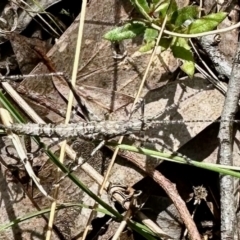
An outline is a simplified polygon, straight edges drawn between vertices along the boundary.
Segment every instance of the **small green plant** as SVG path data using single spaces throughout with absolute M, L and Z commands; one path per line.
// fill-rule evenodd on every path
M 202 10 L 197 6 L 189 6 L 178 9 L 177 5 L 175 0 L 130 0 L 135 7 L 141 14 L 143 17 L 137 20 L 132 20 L 126 23 L 122 26 L 114 29 L 108 32 L 104 35 L 104 38 L 112 42 L 125 40 L 134 38 L 143 35 L 143 44 L 138 51 L 145 52 L 151 50 L 155 46 L 157 37 L 160 31 L 153 27 L 155 26 L 161 27 L 164 19 L 167 15 L 167 23 L 165 29 L 171 32 L 183 34 L 196 34 L 210 31 L 217 27 L 219 23 L 221 23 L 228 14 L 224 12 L 220 12 L 215 14 L 210 14 L 199 18 L 199 12 Z M 177 36 L 169 35 L 165 33 L 161 39 L 159 45 L 161 46 L 161 50 L 163 51 L 169 48 L 172 50 L 174 57 L 179 58 L 183 63 L 181 68 L 185 73 L 191 77 L 193 76 L 195 70 L 193 53 L 188 43 L 188 39 Z

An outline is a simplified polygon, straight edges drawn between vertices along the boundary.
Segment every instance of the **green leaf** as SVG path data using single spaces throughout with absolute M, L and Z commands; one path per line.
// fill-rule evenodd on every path
M 225 18 L 227 15 L 227 13 L 225 12 L 218 12 L 220 13 L 212 14 L 208 15 L 203 17 L 202 18 L 195 21 L 187 27 L 187 28 L 184 32 L 189 34 L 200 33 L 210 31 L 217 27 Z
M 106 33 L 103 37 L 108 40 L 111 41 L 121 41 L 125 39 L 130 39 L 135 38 L 135 37 L 144 33 L 146 27 L 144 23 L 140 22 L 130 22 L 132 23 L 127 23 L 127 24 L 121 27 L 118 27 Z
M 155 45 L 155 41 L 148 41 L 146 44 L 140 47 L 139 52 L 147 52 L 153 49 Z
M 170 22 L 171 20 L 171 23 L 178 27 L 182 25 L 187 20 L 197 19 L 199 11 L 199 8 L 196 6 L 188 6 L 181 9 L 177 10 L 173 13 Z
M 151 40 L 155 40 L 157 38 L 158 34 L 159 34 L 157 30 L 151 28 L 147 28 L 145 31 L 144 36 L 144 40 L 148 41 Z
M 191 51 L 191 47 L 189 45 L 187 41 L 187 39 L 178 37 L 172 40 L 171 46 L 172 52 L 173 50 L 174 57 L 183 59 L 188 60 L 193 60 L 193 55 Z
M 133 4 L 146 19 L 150 21 L 152 20 L 150 16 L 148 14 L 150 11 L 150 9 L 147 1 L 145 0 L 131 0 L 131 1 Z
M 163 3 L 165 1 L 157 0 L 152 0 L 152 3 L 155 5 L 159 4 L 159 5 Z
M 163 51 L 169 48 L 170 44 L 171 44 L 172 38 L 166 37 L 162 37 L 164 38 L 161 38 L 159 45 L 161 46 L 161 50 Z
M 170 3 L 166 2 L 164 3 L 163 3 L 156 8 L 154 12 L 161 14 L 159 15 L 162 16 L 164 15 L 165 17 L 166 10 L 169 4 Z
M 178 8 L 177 4 L 175 0 L 169 0 L 170 5 L 168 9 L 167 8 L 168 12 L 166 12 L 170 15 L 171 14 L 178 9 Z
M 194 62 L 190 61 L 182 60 L 183 61 L 183 65 L 180 67 L 182 71 L 186 73 L 189 77 L 193 77 L 195 70 L 195 66 Z
M 146 52 L 152 50 L 155 45 L 156 39 L 158 35 L 158 31 L 154 29 L 150 28 L 147 28 L 145 31 L 144 35 L 144 39 L 145 43 L 144 45 L 140 47 L 139 51 L 142 52 Z
M 169 48 L 169 47 L 171 43 L 171 39 L 168 37 L 165 37 L 161 38 L 159 45 L 160 47 L 161 45 L 161 51 L 164 51 Z M 141 52 L 146 52 L 152 50 L 154 47 L 156 42 L 155 40 L 153 41 L 149 41 L 138 50 Z
M 149 28 L 148 27 L 145 31 L 144 36 L 145 44 L 138 50 L 141 52 L 146 52 L 152 50 L 154 48 L 156 41 L 156 39 L 158 35 L 159 34 L 157 30 Z M 168 37 L 164 36 L 166 37 L 162 37 L 160 40 L 159 46 L 161 46 L 161 51 L 163 51 L 169 48 L 170 44 L 171 44 L 172 38 Z
M 175 12 L 178 8 L 177 4 L 175 0 L 172 0 L 168 1 L 159 6 L 158 10 L 157 8 L 157 13 L 159 10 L 159 14 L 161 17 L 165 17 L 166 16 L 166 12 L 169 16 L 174 12 Z M 170 6 L 169 4 L 170 2 Z
M 135 4 L 139 7 L 137 8 L 140 8 L 147 13 L 149 13 L 150 9 L 147 1 L 145 0 L 135 0 Z
M 191 48 L 188 43 L 186 38 L 175 38 L 172 43 L 171 47 L 174 57 L 181 59 L 183 62 L 183 66 L 182 64 L 181 68 L 188 76 L 192 77 L 194 73 L 195 68 L 194 65 L 193 52 L 192 54 Z

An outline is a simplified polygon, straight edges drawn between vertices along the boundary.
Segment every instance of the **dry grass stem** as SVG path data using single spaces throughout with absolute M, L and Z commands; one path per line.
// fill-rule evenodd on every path
M 78 34 L 74 60 L 73 67 L 71 82 L 72 86 L 75 87 L 76 83 L 78 67 L 80 58 L 80 54 L 82 42 L 83 31 L 85 16 L 86 10 L 87 0 L 83 0 L 82 3 L 81 17 L 80 18 Z M 57 203 L 57 200 L 56 200 L 52 203 L 51 208 L 50 216 L 49 220 L 47 233 L 46 238 L 46 240 L 50 240 L 52 231 L 52 228 L 54 220 L 55 211 Z M 69 122 L 71 115 L 72 108 L 74 97 L 72 92 L 70 91 L 69 93 L 67 111 L 65 121 L 66 125 Z M 67 144 L 66 140 L 62 143 L 61 147 L 59 160 L 62 164 L 63 163 Z M 56 186 L 54 194 L 54 198 L 57 199 L 59 189 L 59 186 Z M 57 180 L 59 179 L 61 171 L 62 170 L 58 169 L 58 175 Z

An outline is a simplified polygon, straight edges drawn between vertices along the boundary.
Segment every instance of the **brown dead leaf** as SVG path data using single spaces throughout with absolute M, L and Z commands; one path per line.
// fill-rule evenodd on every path
M 111 91 L 100 88 L 88 86 L 84 86 L 78 87 L 77 88 L 77 93 L 81 96 L 93 103 L 99 104 L 99 107 L 107 109 L 110 112 L 114 112 L 121 108 L 126 106 L 130 103 L 133 102 L 134 98 L 124 94 L 115 91 Z M 116 99 L 116 104 L 118 105 L 111 106 L 111 100 L 112 98 Z
M 76 87 L 76 92 L 80 98 L 82 103 L 86 106 L 88 110 L 94 114 L 97 118 L 101 120 L 105 120 L 108 114 L 114 113 L 114 116 L 118 115 L 122 115 L 127 117 L 126 111 L 124 111 L 125 107 L 134 102 L 134 98 L 123 93 L 106 89 L 90 86 L 85 85 L 81 85 Z M 69 92 L 69 88 L 65 81 L 59 77 L 54 78 L 54 83 L 56 88 L 67 101 Z M 76 100 L 73 105 L 76 106 Z
M 64 209 L 58 212 L 55 221 L 56 226 L 59 228 L 66 239 L 70 239 L 84 231 L 85 225 L 91 210 L 83 208 L 77 207 L 79 208 Z M 63 203 L 74 203 L 81 202 L 86 204 L 92 206 L 94 202 L 92 198 L 87 195 L 70 180 L 67 177 L 60 185 L 59 196 L 59 200 Z M 89 164 L 94 165 L 96 170 L 100 173 L 103 174 L 109 161 L 101 152 L 97 152 L 94 158 L 90 158 L 89 154 L 94 148 L 94 144 L 85 141 L 81 141 L 78 143 L 79 147 L 78 148 L 80 156 L 89 160 Z M 55 165 L 49 160 L 46 162 L 44 159 L 44 155 L 37 161 L 43 165 L 41 170 L 38 175 L 41 180 L 41 182 L 45 188 L 52 192 L 54 191 L 53 184 L 56 180 L 57 170 Z M 93 179 L 88 176 L 80 167 L 79 169 L 73 173 L 93 192 L 97 195 L 98 186 Z M 35 201 L 43 208 L 48 207 L 49 203 L 46 198 L 39 194 L 39 191 L 34 187 L 34 191 Z M 104 193 L 102 197 L 106 203 L 111 204 L 106 193 Z M 71 162 L 73 167 L 74 166 L 73 162 L 66 159 L 65 164 L 70 164 Z M 102 217 L 103 214 L 99 213 L 98 212 L 97 217 Z
M 117 20 L 124 19 L 127 17 L 127 12 L 131 9 L 131 5 L 125 2 L 118 5 L 118 13 L 114 13 L 114 2 L 105 3 L 109 6 L 109 14 L 95 14 L 95 8 L 106 13 L 106 9 L 98 2 L 92 1 L 87 12 L 85 29 L 84 34 L 84 44 L 82 48 L 82 60 L 79 69 L 79 75 L 77 83 L 80 87 L 83 84 L 93 87 L 97 87 L 105 89 L 109 91 L 118 91 L 130 96 L 134 96 L 140 83 L 142 75 L 146 67 L 150 54 L 141 54 L 136 51 L 139 47 L 138 45 L 140 40 L 136 41 L 126 41 L 125 48 L 128 52 L 128 57 L 124 60 L 119 62 L 114 60 L 111 45 L 108 41 L 103 40 L 102 37 L 109 29 L 113 28 Z M 57 71 L 63 71 L 71 76 L 71 64 L 73 60 L 76 38 L 77 26 L 78 22 L 74 23 L 58 41 L 48 54 Z M 171 53 L 165 52 L 161 58 L 155 56 L 155 61 L 143 92 L 147 93 L 149 88 L 155 88 L 163 85 L 174 70 L 178 66 Z M 47 95 L 54 95 L 55 99 L 57 96 L 56 92 L 49 84 L 49 79 L 42 79 L 39 81 L 25 80 L 22 84 L 28 91 L 41 93 Z M 35 69 L 34 73 L 46 72 L 46 68 L 40 65 Z M 112 101 L 109 105 L 116 105 L 116 100 L 112 99 Z M 60 94 L 65 95 L 64 89 L 60 89 Z M 66 105 L 62 102 L 62 108 L 65 109 Z M 102 25 L 98 23 L 102 21 Z M 52 80 L 56 81 L 56 77 Z
M 14 33 L 9 33 L 6 37 L 11 43 L 14 52 L 16 57 L 17 62 L 22 74 L 27 74 L 33 70 L 33 69 L 41 60 L 40 56 L 34 51 L 35 46 L 36 47 L 41 48 L 43 52 L 47 53 L 50 47 L 47 43 L 36 38 L 28 38 L 18 34 Z
M 209 82 L 201 77 L 201 75 L 197 75 L 192 79 L 186 78 L 166 85 L 160 88 L 148 92 L 145 96 L 145 117 L 155 116 L 160 112 L 164 113 L 158 119 L 179 120 L 215 120 L 220 116 L 222 109 L 224 97 L 218 90 L 209 88 Z M 159 128 L 148 131 L 146 134 L 162 139 L 163 143 L 167 144 L 174 150 L 176 150 L 200 132 L 210 124 L 207 122 L 199 122 L 201 123 L 177 124 L 171 124 L 159 127 Z M 178 105 L 170 111 L 166 111 L 165 109 L 174 104 Z
M 154 219 L 164 232 L 167 232 L 168 235 L 174 239 L 181 239 L 182 229 L 182 220 L 179 215 L 175 207 L 172 203 L 170 199 L 166 197 L 152 196 L 151 196 L 145 205 L 144 208 L 148 209 L 153 207 L 151 206 L 155 206 L 153 211 L 151 210 L 148 211 L 148 215 L 150 219 Z
M 48 95 L 41 93 L 36 92 L 28 91 L 29 90 L 23 86 L 25 85 L 19 85 L 17 89 L 17 91 L 28 103 L 42 118 L 43 120 L 47 122 L 51 121 L 56 123 L 61 121 L 65 118 L 66 114 L 66 109 L 63 109 L 62 106 L 63 101 L 58 95 L 50 94 Z M 58 102 L 56 100 L 59 98 Z M 74 120 L 76 116 L 74 116 Z
M 86 37 L 85 44 L 83 47 L 83 51 L 88 48 L 88 49 L 92 49 L 90 56 L 86 50 L 84 56 L 87 57 L 86 61 L 82 61 L 82 65 L 85 65 L 85 67 L 80 67 L 80 69 L 84 68 L 85 70 L 90 66 L 95 66 L 94 71 L 97 72 L 97 64 L 101 63 L 101 65 L 105 64 L 104 60 L 106 59 L 106 65 L 108 61 L 110 66 L 115 64 L 115 62 L 112 58 L 112 52 L 109 42 L 103 41 L 101 37 L 106 31 L 112 27 L 108 24 L 101 26 L 101 33 L 99 30 L 100 25 L 95 23 L 99 20 L 95 18 L 95 22 L 90 21 L 86 20 L 88 26 L 84 27 L 89 31 L 84 34 L 86 35 L 91 33 L 90 37 Z M 75 45 L 77 28 L 77 23 L 74 23 L 71 28 L 67 30 L 65 35 L 61 38 L 49 53 L 48 55 L 57 67 L 60 71 L 64 71 L 70 75 L 71 71 L 71 64 L 73 60 L 74 53 L 74 49 L 73 45 Z M 27 89 L 33 93 L 37 91 L 38 93 L 55 98 L 57 103 L 62 103 L 62 109 L 65 109 L 65 105 L 61 99 L 56 99 L 57 95 L 55 89 L 52 88 L 51 84 L 48 79 L 42 79 L 38 81 L 26 80 L 22 84 Z M 88 10 L 87 19 L 93 19 L 92 16 L 96 14 L 97 18 L 103 17 L 100 22 L 109 22 L 113 21 L 113 26 L 115 22 L 115 19 L 112 6 L 114 2 L 110 2 L 106 5 L 109 6 L 109 13 L 101 15 L 95 13 L 95 9 L 99 9 L 100 13 L 102 11 L 106 12 L 106 8 L 101 3 L 92 1 Z M 43 66 L 39 65 L 34 72 L 46 72 Z M 98 86 L 99 81 L 95 81 L 99 79 L 99 74 L 97 74 L 91 78 L 97 83 L 92 86 Z M 125 17 L 128 15 L 124 11 L 123 6 L 119 14 Z M 102 59 L 97 58 L 93 58 L 98 54 Z M 94 34 L 98 31 L 98 38 L 96 38 Z M 99 39 L 99 41 L 104 43 L 96 43 L 96 39 Z M 99 46 L 101 47 L 105 46 L 105 52 L 102 47 L 99 50 Z M 109 57 L 105 58 L 106 52 L 106 50 Z M 139 76 L 135 71 L 134 76 Z M 124 3 L 122 6 L 129 5 Z M 108 87 L 107 83 L 104 87 Z M 131 95 L 133 95 L 133 91 L 131 91 Z M 92 42 L 90 47 L 89 42 Z M 112 87 L 109 88 L 112 92 Z M 86 75 L 90 75 L 91 72 Z M 110 72 L 110 76 L 113 74 Z M 89 39 L 92 38 L 92 41 Z M 106 83 L 102 83 L 103 85 Z
M 231 63 L 234 56 L 236 52 L 238 43 L 238 37 L 239 31 L 240 30 L 236 29 L 232 31 L 230 31 L 220 35 L 221 36 L 221 40 L 218 46 L 219 50 L 223 53 L 227 60 Z M 239 5 L 236 4 L 229 14 L 229 17 L 225 18 L 223 22 L 217 27 L 220 29 L 230 27 L 231 25 L 236 24 L 239 20 Z

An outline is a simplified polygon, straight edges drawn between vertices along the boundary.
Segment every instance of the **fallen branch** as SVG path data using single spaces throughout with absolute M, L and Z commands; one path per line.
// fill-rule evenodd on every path
M 237 110 L 240 93 L 240 55 L 240 43 L 238 43 L 238 47 L 234 60 L 228 88 L 221 118 L 223 120 L 220 125 L 219 137 L 220 141 L 219 158 L 219 163 L 222 165 L 233 165 L 232 159 L 233 131 L 233 122 L 230 121 L 234 119 L 235 114 Z M 236 213 L 234 201 L 234 190 L 233 177 L 229 176 L 220 176 L 220 182 L 221 204 L 221 239 L 233 239 L 236 232 Z

